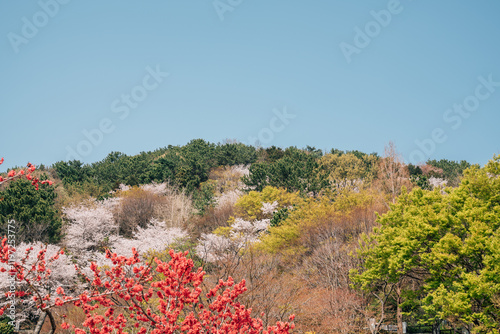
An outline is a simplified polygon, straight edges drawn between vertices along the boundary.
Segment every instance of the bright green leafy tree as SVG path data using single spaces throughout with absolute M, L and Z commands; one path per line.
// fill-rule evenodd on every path
M 38 191 L 31 184 L 31 182 L 25 179 L 20 179 L 10 183 L 6 189 L 0 192 L 0 235 L 7 235 L 8 223 L 9 220 L 14 220 L 15 224 L 16 242 L 30 242 L 34 241 L 55 242 L 60 239 L 61 220 L 57 211 L 54 207 L 54 201 L 57 195 L 52 187 L 47 184 L 41 184 Z
M 455 326 L 483 333 L 498 333 L 500 322 L 500 175 L 500 156 L 495 156 L 485 168 L 472 167 L 464 172 L 464 177 L 459 187 L 454 189 L 429 191 L 416 188 L 411 193 L 401 195 L 388 213 L 379 218 L 380 225 L 370 236 L 364 236 L 359 253 L 363 265 L 351 275 L 353 283 L 380 302 L 379 319 L 383 320 L 390 304 L 396 305 L 396 317 L 402 333 L 401 323 L 405 315 L 436 326 L 444 319 Z

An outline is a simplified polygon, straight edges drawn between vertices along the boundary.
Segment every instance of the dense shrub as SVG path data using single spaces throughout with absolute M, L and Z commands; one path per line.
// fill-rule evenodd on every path
M 62 222 L 59 214 L 54 206 L 55 202 L 56 194 L 53 187 L 46 184 L 41 184 L 38 190 L 30 184 L 32 183 L 25 179 L 19 179 L 10 183 L 5 190 L 0 191 L 0 235 L 7 235 L 7 224 L 10 219 L 15 220 L 16 236 L 17 242 L 30 242 L 34 241 L 51 242 L 57 242 L 60 238 L 60 230 Z

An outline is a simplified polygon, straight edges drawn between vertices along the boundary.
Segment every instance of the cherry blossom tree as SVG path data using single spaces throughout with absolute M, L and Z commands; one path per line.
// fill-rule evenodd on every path
M 239 258 L 242 254 L 242 250 L 254 243 L 258 242 L 261 235 L 269 227 L 270 221 L 269 219 L 256 220 L 252 222 L 244 220 L 240 218 L 236 218 L 228 235 L 208 234 L 202 234 L 202 235 L 196 248 L 197 255 L 207 262 L 214 262 Z
M 216 209 L 222 209 L 226 207 L 232 207 L 243 194 L 242 190 L 237 189 L 233 189 L 235 190 L 230 190 L 223 193 L 216 197 Z
M 439 178 L 432 176 L 429 179 L 429 183 L 432 187 L 433 189 L 436 188 L 443 188 L 447 186 L 448 181 L 442 178 Z
M 106 245 L 105 240 L 118 233 L 118 227 L 114 220 L 112 209 L 114 205 L 112 201 L 106 200 L 104 201 L 92 201 L 76 206 L 63 208 L 63 212 L 69 221 L 66 231 L 65 242 L 66 247 L 73 253 L 83 258 L 89 258 L 92 251 L 103 250 Z
M 149 184 L 140 185 L 142 186 L 139 187 L 145 191 L 158 195 L 165 195 L 169 193 L 171 191 L 169 186 L 167 182 L 161 183 L 157 183 L 153 182 Z
M 249 221 L 241 218 L 236 218 L 230 228 L 230 232 L 225 235 L 210 233 L 203 233 L 196 248 L 196 252 L 204 261 L 213 263 L 221 261 L 238 262 L 237 259 L 241 259 L 242 251 L 249 246 L 259 241 L 261 236 L 270 227 L 270 218 L 266 218 L 258 220 Z M 264 217 L 272 217 L 278 208 L 278 201 L 271 203 L 264 202 L 260 209 Z
M 261 210 L 264 215 L 267 216 L 272 216 L 277 210 L 278 205 L 279 205 L 277 201 L 272 202 L 274 203 L 263 203 Z
M 110 243 L 109 248 L 113 251 L 126 256 L 133 256 L 131 249 L 135 248 L 139 254 L 143 258 L 149 253 L 159 253 L 165 251 L 173 244 L 177 242 L 181 242 L 187 238 L 187 232 L 177 227 L 171 228 L 167 228 L 165 222 L 152 219 L 149 226 L 145 228 L 138 227 L 138 230 L 136 231 L 131 239 L 115 235 L 110 238 Z

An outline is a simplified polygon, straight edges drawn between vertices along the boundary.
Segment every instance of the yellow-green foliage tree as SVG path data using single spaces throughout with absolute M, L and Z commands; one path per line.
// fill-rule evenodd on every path
M 291 193 L 286 191 L 285 189 L 280 189 L 270 186 L 266 186 L 261 192 L 255 191 L 251 191 L 246 195 L 241 197 L 235 204 L 235 212 L 238 217 L 249 220 L 261 219 L 266 218 L 261 209 L 264 203 L 272 203 L 276 201 L 278 203 L 278 207 L 294 206 L 295 205 L 299 206 L 305 201 L 300 196 L 298 192 Z
M 376 168 L 378 159 L 375 155 L 365 155 L 361 158 L 352 153 L 348 153 L 344 154 L 325 154 L 320 160 L 321 171 L 327 173 L 329 182 L 333 189 L 337 190 L 350 189 L 357 189 L 365 187 L 371 183 L 375 177 L 377 172 Z
M 364 243 L 358 252 L 363 263 L 360 269 L 352 272 L 352 279 L 359 287 L 380 301 L 381 306 L 379 319 L 383 321 L 388 299 L 396 303 L 396 317 L 399 327 L 398 332 L 402 333 L 402 321 L 406 309 L 409 316 L 417 316 L 436 327 L 445 319 L 455 327 L 463 327 L 475 332 L 488 333 L 499 333 L 500 307 L 498 300 L 500 293 L 500 157 L 496 156 L 483 168 L 473 167 L 465 171 L 460 187 L 452 189 L 428 191 L 417 188 L 410 193 L 401 195 L 388 213 L 379 218 L 380 225 L 373 234 L 364 237 Z
M 270 227 L 268 233 L 262 239 L 261 247 L 271 253 L 282 252 L 297 255 L 311 250 L 318 245 L 316 240 L 323 238 L 319 234 L 325 234 L 319 230 L 327 229 L 329 234 L 334 230 L 341 234 L 344 241 L 348 239 L 356 239 L 360 233 L 370 231 L 375 219 L 375 210 L 383 210 L 381 196 L 373 191 L 364 190 L 359 192 L 345 192 L 336 197 L 334 202 L 329 196 L 320 196 L 316 198 L 302 198 L 298 196 L 290 196 L 286 199 L 293 207 L 289 212 L 287 217 L 277 225 Z M 241 200 L 249 201 L 244 196 Z M 257 202 L 252 208 L 257 207 Z

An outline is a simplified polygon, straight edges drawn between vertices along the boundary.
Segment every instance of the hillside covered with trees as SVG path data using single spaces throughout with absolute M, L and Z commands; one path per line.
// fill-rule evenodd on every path
M 114 253 L 145 262 L 157 257 L 158 276 L 151 276 L 151 286 L 169 275 L 161 263 L 192 261 L 193 268 L 203 267 L 205 274 L 191 281 L 194 290 L 210 294 L 210 288 L 231 277 L 234 282 L 246 281 L 246 288 L 237 294 L 240 303 L 261 319 L 263 328 L 288 321 L 293 313 L 296 333 L 338 333 L 381 332 L 387 324 L 396 324 L 398 333 L 403 333 L 403 323 L 479 333 L 498 333 L 500 323 L 500 156 L 494 156 L 484 168 L 464 161 L 430 160 L 420 165 L 404 164 L 393 143 L 388 145 L 383 155 L 334 149 L 327 152 L 312 147 L 258 148 L 234 142 L 215 144 L 197 138 L 183 146 L 170 146 L 132 156 L 117 152 L 110 153 L 104 160 L 90 164 L 74 161 L 59 161 L 50 166 L 39 166 L 32 174 L 41 180 L 38 190 L 24 177 L 0 184 L 0 233 L 7 236 L 12 221 L 16 222 L 16 243 L 20 251 L 33 246 L 33 253 L 46 248 L 47 257 L 57 255 L 58 259 L 46 265 L 52 272 L 49 281 L 35 286 L 47 296 L 45 309 L 50 309 L 60 333 L 73 333 L 71 325 L 79 327 L 101 315 L 110 320 L 113 312 L 80 308 L 57 300 L 56 295 L 63 287 L 65 296 L 79 296 L 93 284 L 82 278 L 100 270 L 109 271 L 121 261 L 106 255 Z M 22 328 L 33 328 L 45 318 L 30 294 L 20 294 L 18 310 Z M 145 297 L 135 307 L 125 298 L 119 306 L 130 322 L 141 314 L 153 317 L 147 309 L 161 309 L 163 295 Z M 0 290 L 8 292 L 8 274 L 0 271 Z M 0 332 L 10 330 L 8 314 L 4 314 Z M 20 279 L 18 291 L 30 291 L 30 282 Z M 131 333 L 140 333 L 125 320 L 122 328 Z M 0 307 L 10 306 L 8 294 L 0 298 Z M 88 267 L 95 263 L 94 269 L 82 273 L 75 269 Z M 185 252 L 186 260 L 170 251 Z M 178 315 L 183 325 L 190 317 Z M 200 303 L 207 309 L 209 297 Z M 42 332 L 51 328 L 47 320 Z M 7 270 L 8 262 L 0 263 Z

